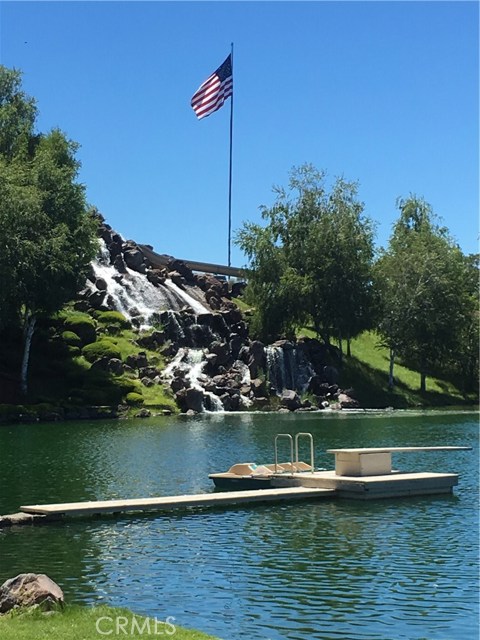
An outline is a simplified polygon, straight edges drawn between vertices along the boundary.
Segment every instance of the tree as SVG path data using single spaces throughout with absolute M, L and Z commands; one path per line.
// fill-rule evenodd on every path
M 95 223 L 86 204 L 84 186 L 76 182 L 79 166 L 75 156 L 78 146 L 57 129 L 45 135 L 33 133 L 36 111 L 33 99 L 26 96 L 20 89 L 20 72 L 0 66 L 0 184 L 0 330 L 13 326 L 23 329 L 24 343 L 21 371 L 21 386 L 23 393 L 27 393 L 27 377 L 30 347 L 38 315 L 59 310 L 84 284 L 89 264 L 96 252 Z
M 395 358 L 399 355 L 421 371 L 420 390 L 425 391 L 427 374 L 450 358 L 458 346 L 458 329 L 462 324 L 466 310 L 465 303 L 465 259 L 459 248 L 449 236 L 447 230 L 439 225 L 431 208 L 422 198 L 411 195 L 408 199 L 398 201 L 400 216 L 396 224 L 387 250 L 382 253 L 376 266 L 382 304 L 382 310 L 379 330 L 384 342 L 390 348 L 390 386 L 393 386 L 393 373 Z
M 337 179 L 329 195 L 325 189 L 326 174 L 307 164 L 290 171 L 289 191 L 275 186 L 276 201 L 272 207 L 261 207 L 262 216 L 267 222 L 266 227 L 246 222 L 235 240 L 249 258 L 249 278 L 248 295 L 256 308 L 255 325 L 263 337 L 271 338 L 306 322 L 312 322 L 317 333 L 328 343 L 332 337 L 349 339 L 370 325 L 373 288 L 372 272 L 374 227 L 370 219 L 363 215 L 363 204 L 357 200 L 358 186 L 341 178 Z
M 463 312 L 461 320 L 457 328 L 457 345 L 450 358 L 449 367 L 456 378 L 460 380 L 465 393 L 478 391 L 479 375 L 480 310 L 479 289 L 479 254 L 464 256 L 464 276 L 462 288 L 463 300 L 462 308 Z

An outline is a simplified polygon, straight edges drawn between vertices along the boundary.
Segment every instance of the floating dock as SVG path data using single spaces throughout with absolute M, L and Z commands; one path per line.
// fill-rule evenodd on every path
M 170 496 L 141 499 L 133 499 L 51 504 L 21 506 L 20 510 L 25 513 L 52 516 L 75 516 L 114 513 L 148 511 L 161 511 L 194 507 L 233 506 L 246 503 L 260 503 L 325 498 L 335 494 L 335 490 L 331 488 L 324 488 L 296 486 L 261 490 L 253 490 Z
M 199 494 L 67 503 L 27 505 L 20 507 L 21 513 L 0 517 L 0 526 L 12 526 L 16 524 L 26 524 L 34 520 L 46 521 L 73 516 L 86 516 L 106 514 L 144 512 L 160 512 L 190 508 L 232 507 L 245 504 L 307 500 L 314 501 L 328 498 L 371 499 L 452 493 L 453 487 L 458 484 L 458 475 L 454 473 L 422 472 L 401 472 L 392 468 L 392 454 L 437 451 L 453 451 L 468 450 L 472 447 L 447 446 L 441 447 L 409 447 L 346 449 L 333 449 L 326 451 L 335 455 L 335 471 L 315 471 L 313 439 L 312 434 L 300 433 L 295 436 L 295 456 L 293 437 L 289 434 L 278 434 L 275 439 L 275 465 L 257 465 L 250 463 L 235 464 L 228 472 L 209 475 L 220 488 L 226 486 L 233 490 Z M 291 460 L 287 463 L 278 463 L 277 438 L 287 438 L 290 444 Z M 310 465 L 298 460 L 298 441 L 299 437 L 308 437 L 311 449 Z

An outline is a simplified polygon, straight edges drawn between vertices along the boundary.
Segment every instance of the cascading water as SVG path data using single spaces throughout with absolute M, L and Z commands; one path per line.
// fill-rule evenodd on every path
M 240 383 L 241 385 L 250 386 L 251 382 L 251 376 L 249 367 L 245 363 L 240 360 L 236 360 L 233 365 L 232 369 L 237 370 L 241 376 Z M 250 407 L 253 403 L 251 399 L 243 394 L 240 394 L 240 402 L 242 407 L 246 408 Z
M 267 365 L 268 378 L 277 395 L 281 395 L 283 390 L 288 389 L 295 390 L 302 393 L 306 390 L 310 379 L 315 373 L 311 364 L 302 350 L 292 346 L 285 348 L 282 346 L 270 345 L 265 348 Z
M 154 315 L 162 311 L 178 311 L 188 305 L 197 314 L 209 313 L 208 309 L 191 295 L 179 287 L 168 278 L 165 283 L 154 286 L 144 275 L 126 267 L 126 272 L 121 274 L 112 266 L 109 251 L 104 241 L 100 239 L 100 250 L 99 254 L 92 264 L 96 279 L 102 279 L 106 284 L 107 298 L 109 305 L 119 311 L 131 321 L 135 321 L 140 317 L 140 323 L 144 326 L 149 326 Z M 94 285 L 90 283 L 89 288 L 93 290 Z
M 180 348 L 175 357 L 165 369 L 163 375 L 164 379 L 170 382 L 178 375 L 183 376 L 192 388 L 202 392 L 204 398 L 203 409 L 206 412 L 217 412 L 224 411 L 223 405 L 220 399 L 214 394 L 204 389 L 200 382 L 207 382 L 207 376 L 202 372 L 206 364 L 204 351 L 202 349 Z

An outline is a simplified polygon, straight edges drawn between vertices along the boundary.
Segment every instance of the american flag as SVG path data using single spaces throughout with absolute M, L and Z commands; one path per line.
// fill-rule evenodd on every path
M 227 98 L 233 95 L 233 78 L 231 53 L 218 69 L 205 80 L 194 94 L 191 100 L 191 105 L 198 119 L 206 117 L 221 108 Z

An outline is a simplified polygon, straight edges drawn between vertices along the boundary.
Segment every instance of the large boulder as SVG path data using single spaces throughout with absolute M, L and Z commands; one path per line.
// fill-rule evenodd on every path
M 293 390 L 286 389 L 282 392 L 281 401 L 281 406 L 286 408 L 291 411 L 295 411 L 301 407 L 301 401 L 297 393 Z
M 360 407 L 359 402 L 355 399 L 343 392 L 338 394 L 337 400 L 340 405 L 341 409 L 354 409 Z
M 35 605 L 45 604 L 64 603 L 64 595 L 62 589 L 52 580 L 44 574 L 24 573 L 5 581 L 0 587 L 0 613 L 5 613 L 15 607 L 27 607 Z
M 200 414 L 203 410 L 203 406 L 204 394 L 202 390 L 190 387 L 192 388 L 186 389 L 186 393 L 185 398 L 186 402 L 187 410 L 192 410 Z
M 131 245 L 127 245 L 123 252 L 123 257 L 126 264 L 129 268 L 140 273 L 146 274 L 146 268 L 145 259 L 142 251 L 138 247 Z

